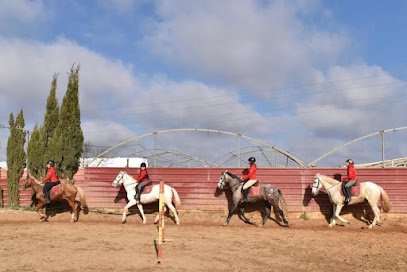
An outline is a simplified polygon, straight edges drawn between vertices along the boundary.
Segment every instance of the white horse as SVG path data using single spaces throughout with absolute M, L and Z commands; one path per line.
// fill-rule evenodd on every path
M 380 225 L 380 210 L 377 204 L 381 197 L 383 211 L 386 212 L 390 211 L 390 201 L 388 196 L 384 189 L 378 185 L 372 182 L 360 182 L 360 192 L 358 196 L 353 196 L 350 201 L 348 205 L 356 204 L 362 202 L 366 199 L 370 205 L 372 209 L 374 214 L 374 218 L 372 222 L 369 226 L 369 229 L 372 229 L 376 224 Z M 340 216 L 340 212 L 344 205 L 344 197 L 341 193 L 342 188 L 342 182 L 326 176 L 319 174 L 315 174 L 314 181 L 312 187 L 312 193 L 315 197 L 319 192 L 319 191 L 323 186 L 329 197 L 330 201 L 333 205 L 333 215 L 330 222 L 329 226 L 331 227 L 337 224 L 335 220 L 336 218 L 347 224 L 350 222 Z
M 123 185 L 127 193 L 127 197 L 129 201 L 124 208 L 122 219 L 122 223 L 125 223 L 127 216 L 129 212 L 129 208 L 137 204 L 137 206 L 140 212 L 144 225 L 146 222 L 146 218 L 144 213 L 142 204 L 146 204 L 156 202 L 159 200 L 159 195 L 160 187 L 158 184 L 152 186 L 151 192 L 143 194 L 141 194 L 139 204 L 136 203 L 135 196 L 135 187 L 137 183 L 135 179 L 124 171 L 120 171 L 113 182 L 112 181 L 112 186 L 116 187 L 122 185 Z M 181 203 L 179 196 L 176 190 L 170 186 L 165 184 L 164 187 L 164 202 L 169 209 L 173 212 L 175 218 L 176 224 L 180 224 L 178 213 L 176 209 L 172 203 L 172 199 L 174 198 L 174 203 L 176 207 L 180 207 Z M 157 215 L 154 222 L 157 223 L 159 219 L 159 215 Z M 167 210 L 164 206 L 164 212 Z

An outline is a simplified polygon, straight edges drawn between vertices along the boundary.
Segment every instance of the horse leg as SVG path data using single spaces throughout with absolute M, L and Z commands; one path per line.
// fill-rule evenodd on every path
M 127 218 L 127 213 L 128 215 L 129 211 L 128 209 L 137 203 L 136 202 L 133 198 L 133 200 L 130 200 L 129 203 L 128 202 L 124 208 L 123 214 L 122 217 L 122 223 L 125 223 Z
M 367 199 L 372 209 L 374 214 L 374 218 L 372 222 L 368 227 L 370 229 L 372 229 L 377 223 L 380 224 L 380 210 L 377 205 L 377 201 L 374 201 L 370 199 Z
M 350 222 L 340 216 L 341 209 L 342 209 L 344 205 L 342 204 L 337 204 L 335 215 L 335 217 L 341 221 L 346 224 L 350 224 Z
M 335 217 L 337 205 L 335 204 L 333 204 L 333 213 L 331 219 L 331 223 L 330 221 L 329 227 L 332 227 L 336 225 L 336 221 L 335 218 L 337 217 Z
M 140 212 L 140 214 L 142 218 L 142 223 L 145 224 L 146 224 L 147 220 L 146 222 L 146 217 L 144 213 L 143 206 L 141 204 L 137 204 L 137 206 Z
M 166 203 L 166 204 L 170 210 L 171 210 L 174 215 L 175 219 L 177 225 L 180 225 L 180 220 L 178 216 L 177 210 L 176 209 L 172 203 L 173 202 L 170 202 Z
M 69 222 L 76 222 L 77 220 L 77 206 L 74 200 L 70 199 L 71 198 L 66 198 L 66 202 L 67 201 L 69 206 L 70 206 L 72 211 L 71 212 L 71 221 Z
M 245 216 L 244 209 L 244 205 L 240 205 L 240 209 L 239 218 L 240 218 L 246 223 L 254 225 L 254 224 L 253 221 L 252 223 L 250 219 Z
M 262 220 L 262 225 L 266 225 L 265 224 L 267 220 L 269 216 L 270 218 L 271 209 L 271 205 L 268 204 L 270 203 L 265 203 L 265 208 Z
M 43 208 L 45 204 L 46 203 L 41 201 L 41 200 L 37 200 L 40 202 L 36 205 L 35 210 L 39 216 L 40 217 L 40 221 L 42 222 L 46 220 L 47 216 L 43 213 Z
M 223 226 L 227 226 L 229 224 L 230 220 L 233 215 L 234 211 L 236 210 L 237 206 L 236 202 L 233 202 L 233 203 L 232 207 L 230 207 L 227 218 L 226 219 L 224 223 L 223 222 Z
M 282 220 L 287 227 L 289 225 L 289 223 L 285 217 L 283 210 L 277 205 L 277 208 L 274 207 L 279 215 L 281 220 Z

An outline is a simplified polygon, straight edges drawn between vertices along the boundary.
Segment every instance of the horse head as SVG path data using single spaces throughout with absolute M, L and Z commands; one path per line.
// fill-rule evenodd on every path
M 124 175 L 127 173 L 124 171 L 120 171 L 112 183 L 113 188 L 114 187 L 117 187 L 123 184 L 124 182 Z
M 223 190 L 226 186 L 227 184 L 228 186 L 228 178 L 227 178 L 229 173 L 228 173 L 227 169 L 226 171 L 222 172 L 221 177 L 219 179 L 217 186 L 217 188 Z
M 22 188 L 23 186 L 23 190 L 28 188 L 32 186 L 31 185 L 30 177 L 27 177 L 24 182 Z
M 26 189 L 30 187 L 34 187 L 36 185 L 41 185 L 41 182 L 34 178 L 33 176 L 29 175 L 25 180 L 25 182 L 23 184 L 23 189 Z
M 312 187 L 312 192 L 313 196 L 314 196 L 318 195 L 320 188 L 321 190 L 322 184 L 320 178 L 321 178 L 319 174 L 319 173 L 315 175 Z

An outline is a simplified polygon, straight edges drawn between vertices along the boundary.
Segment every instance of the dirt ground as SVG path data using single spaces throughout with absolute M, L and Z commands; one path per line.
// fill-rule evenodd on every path
M 383 225 L 372 230 L 368 230 L 365 223 L 349 215 L 344 216 L 352 222 L 349 226 L 327 227 L 327 221 L 321 216 L 314 215 L 308 220 L 301 219 L 298 215 L 290 214 L 289 219 L 291 226 L 287 228 L 281 227 L 270 219 L 263 228 L 245 224 L 235 215 L 228 227 L 221 226 L 226 216 L 222 213 L 196 212 L 180 211 L 181 225 L 177 227 L 171 219 L 166 219 L 165 238 L 172 241 L 164 242 L 164 257 L 161 263 L 157 264 L 154 241 L 157 237 L 157 226 L 153 224 L 154 214 L 147 215 L 148 223 L 143 225 L 138 214 L 130 215 L 126 224 L 121 224 L 121 216 L 117 214 L 104 214 L 92 211 L 86 215 L 81 215 L 78 222 L 70 223 L 70 212 L 63 212 L 49 218 L 48 222 L 39 222 L 37 213 L 29 211 L 0 209 L 0 271 L 407 271 L 407 217 L 388 214 Z M 247 215 L 259 223 L 261 221 L 255 212 Z

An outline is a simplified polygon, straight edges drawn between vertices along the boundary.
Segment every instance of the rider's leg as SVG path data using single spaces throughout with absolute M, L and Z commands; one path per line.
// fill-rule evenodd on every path
M 47 181 L 44 185 L 43 187 L 43 191 L 45 199 L 45 203 L 48 204 L 50 203 L 50 190 L 52 187 L 52 183 Z
M 140 183 L 138 183 L 135 188 L 135 195 L 134 197 L 137 203 L 139 202 L 140 196 Z
M 243 185 L 242 190 L 243 198 L 242 200 L 243 202 L 247 202 L 247 199 L 250 187 L 256 183 L 258 181 L 253 179 L 252 179 L 250 180 L 249 180 Z
M 344 203 L 346 205 L 350 202 L 351 198 L 351 188 L 356 182 L 355 180 L 351 180 L 347 182 L 344 187 L 346 195 Z
M 153 183 L 150 181 L 145 181 L 138 183 L 136 187 L 136 193 L 135 198 L 137 202 L 140 202 L 140 196 L 146 186 L 150 185 Z

